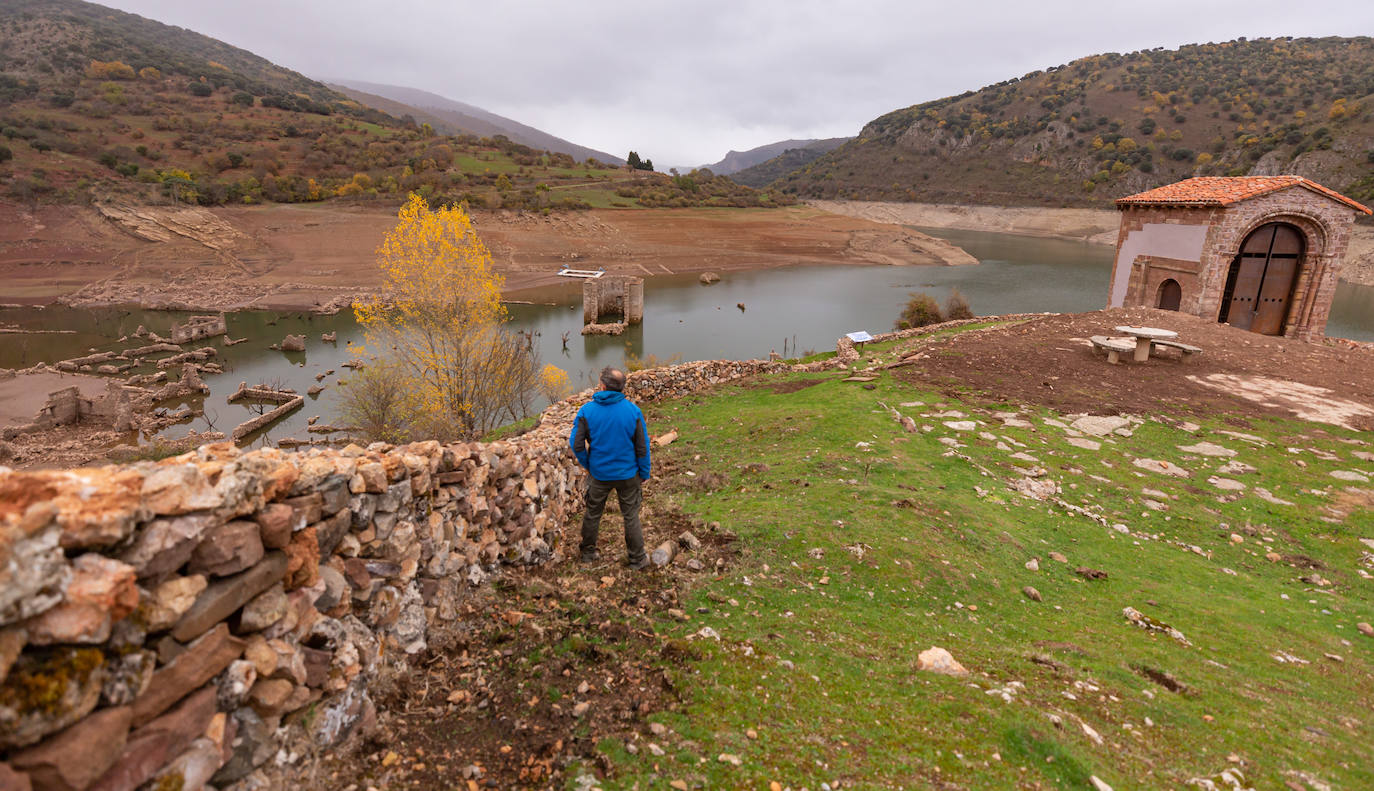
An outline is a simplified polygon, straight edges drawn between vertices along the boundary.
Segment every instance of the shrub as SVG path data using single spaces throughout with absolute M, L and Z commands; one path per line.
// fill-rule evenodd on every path
M 86 70 L 86 76 L 93 79 L 110 80 L 116 79 L 131 80 L 135 78 L 135 70 L 127 64 L 117 60 L 104 62 L 92 60 Z
M 213 88 L 208 83 L 198 82 L 193 82 L 188 86 L 188 90 L 192 95 L 200 97 L 209 97 L 213 92 Z
M 944 318 L 938 304 L 934 298 L 927 294 L 913 292 L 910 299 L 894 324 L 894 329 L 899 330 L 923 326 L 942 322 Z
M 975 317 L 966 299 L 957 287 L 952 289 L 945 302 L 944 309 L 944 320 L 957 320 L 970 319 Z
M 12 151 L 6 146 L 0 146 L 0 163 L 2 163 L 11 160 L 13 157 Z

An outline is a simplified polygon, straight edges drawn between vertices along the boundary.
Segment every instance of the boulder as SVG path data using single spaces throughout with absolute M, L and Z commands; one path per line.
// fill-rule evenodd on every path
M 0 703 L 0 751 L 33 745 L 48 735 L 64 729 L 80 720 L 92 711 L 98 703 L 106 673 L 104 655 L 99 649 L 87 647 L 60 647 L 49 652 L 21 655 L 10 670 L 5 686 L 7 694 Z
M 150 721 L 130 734 L 122 755 L 87 791 L 135 791 L 204 732 L 215 714 L 215 689 L 205 688 L 189 696 L 165 714 Z
M 222 502 L 220 495 L 215 491 L 197 465 L 189 463 L 158 466 L 144 478 L 141 492 L 144 506 L 155 515 L 176 515 L 217 508 Z
M 960 677 L 968 675 L 969 671 L 953 658 L 951 654 L 945 649 L 934 646 L 918 654 L 917 669 L 935 673 Z
M 295 335 L 287 334 L 284 338 L 280 345 L 281 350 L 287 352 L 301 352 L 305 351 L 305 339 L 304 335 Z

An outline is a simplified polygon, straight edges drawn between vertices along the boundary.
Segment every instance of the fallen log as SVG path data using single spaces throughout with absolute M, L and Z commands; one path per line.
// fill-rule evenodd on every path
M 671 540 L 662 543 L 651 552 L 650 559 L 655 566 L 664 567 L 670 564 L 676 556 L 678 551 L 678 542 Z

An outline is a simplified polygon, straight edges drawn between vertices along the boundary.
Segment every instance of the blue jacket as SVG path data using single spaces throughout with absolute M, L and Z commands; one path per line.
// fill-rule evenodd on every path
M 587 469 L 595 479 L 602 481 L 626 480 L 637 476 L 645 480 L 650 479 L 650 456 L 647 429 L 641 410 L 620 392 L 603 390 L 595 393 L 592 401 L 584 405 L 577 413 L 569 442 L 579 463 Z

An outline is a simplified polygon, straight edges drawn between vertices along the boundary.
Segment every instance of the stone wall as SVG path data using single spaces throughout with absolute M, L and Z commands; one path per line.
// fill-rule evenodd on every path
M 643 278 L 623 275 L 604 275 L 599 278 L 588 279 L 583 282 L 584 325 L 598 323 L 602 317 L 611 314 L 621 314 L 623 324 L 640 324 L 643 318 Z
M 0 467 L 0 759 L 0 789 L 134 789 L 148 783 L 157 788 L 252 787 L 285 738 L 305 733 L 318 745 L 332 748 L 376 715 L 367 690 L 382 669 L 425 651 L 433 630 L 456 618 L 464 595 L 506 565 L 537 564 L 560 559 L 564 526 L 581 506 L 582 471 L 566 446 L 571 419 L 590 391 L 550 406 L 532 431 L 509 441 L 444 445 L 435 442 L 293 453 L 272 449 L 244 452 L 225 442 L 162 461 L 91 469 L 19 472 Z M 743 376 L 787 369 L 783 363 L 714 361 L 636 372 L 629 377 L 627 395 L 642 402 L 673 397 Z

